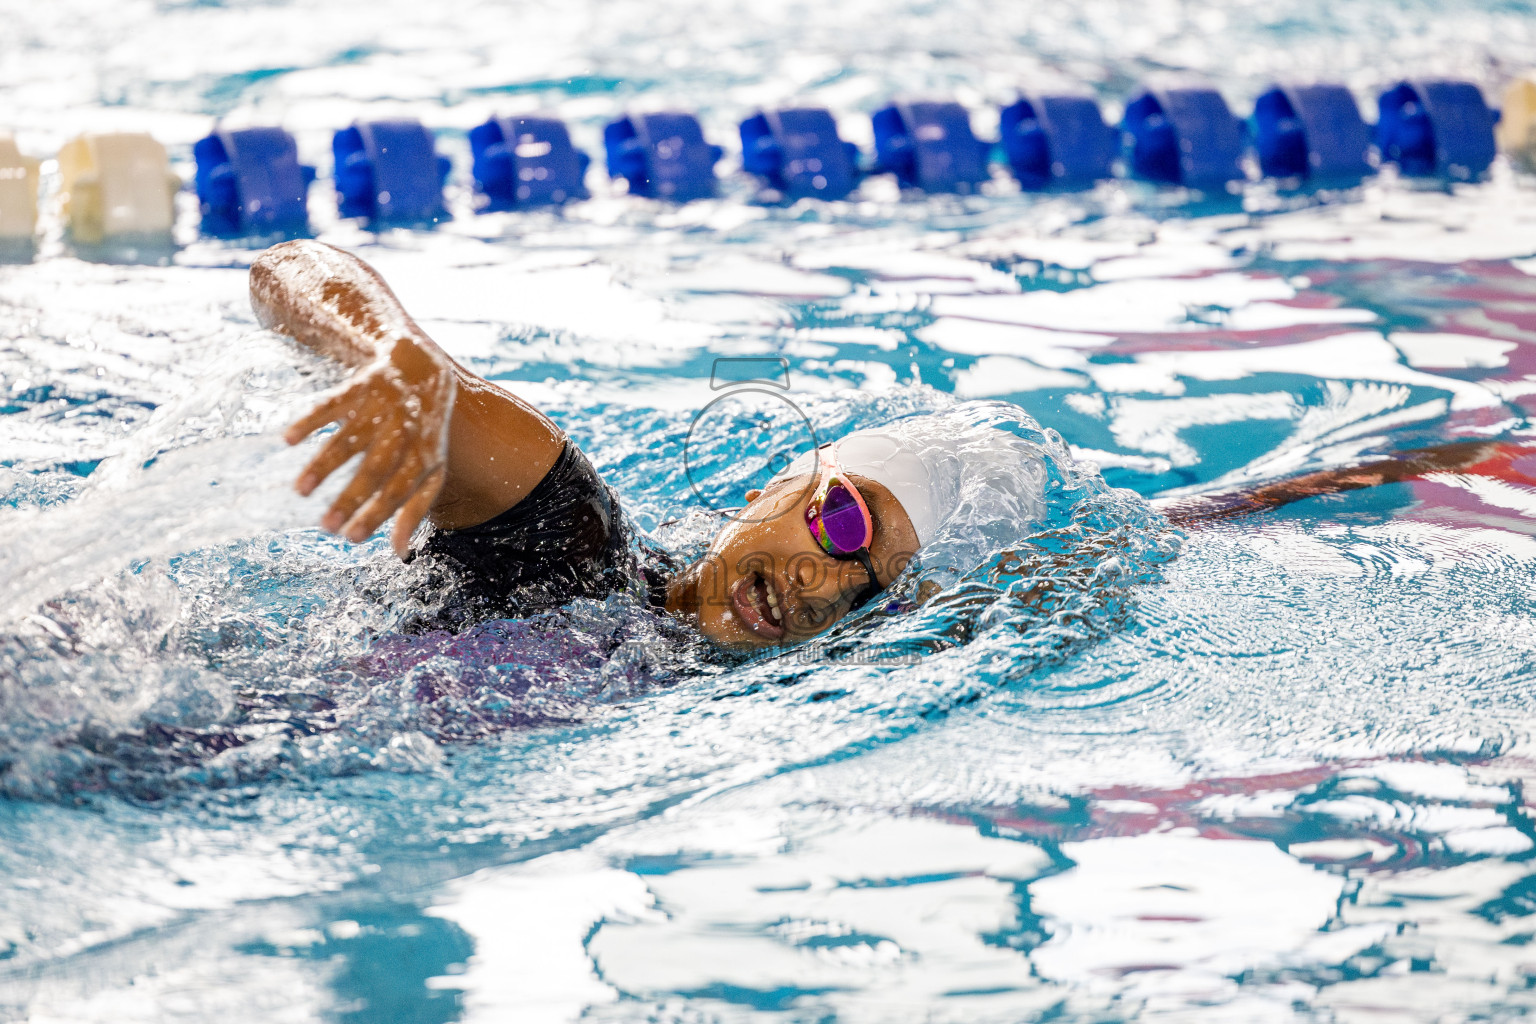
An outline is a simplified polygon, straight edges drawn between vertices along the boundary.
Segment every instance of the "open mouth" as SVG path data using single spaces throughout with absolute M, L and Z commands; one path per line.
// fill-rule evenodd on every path
M 782 598 L 771 579 L 758 572 L 753 572 L 739 579 L 732 588 L 731 601 L 736 614 L 750 630 L 763 638 L 776 641 L 784 636 L 785 630 L 783 623 L 784 609 Z

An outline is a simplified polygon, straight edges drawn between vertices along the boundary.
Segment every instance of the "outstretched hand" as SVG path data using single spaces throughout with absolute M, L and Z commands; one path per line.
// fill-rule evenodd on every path
M 295 445 L 328 423 L 340 425 L 296 481 L 296 490 L 306 497 L 354 455 L 363 454 L 355 475 L 322 518 L 321 527 L 356 543 L 365 540 L 395 514 L 390 544 L 403 559 L 413 532 L 427 515 L 444 486 L 447 470 L 449 423 L 456 391 L 452 364 L 443 356 L 401 340 L 390 358 L 360 368 L 352 379 L 287 429 L 285 440 Z
M 428 515 L 445 530 L 480 524 L 512 507 L 534 489 L 565 448 L 564 434 L 536 409 L 456 364 L 412 319 L 379 275 L 354 255 L 314 240 L 296 240 L 272 246 L 251 263 L 251 304 L 260 324 L 352 370 L 354 377 L 289 428 L 285 439 L 294 445 L 331 422 L 339 425 L 295 484 L 305 497 L 353 457 L 362 455 L 354 476 L 321 520 L 322 527 L 360 543 L 395 515 L 391 541 L 396 552 L 405 558 L 412 533 Z

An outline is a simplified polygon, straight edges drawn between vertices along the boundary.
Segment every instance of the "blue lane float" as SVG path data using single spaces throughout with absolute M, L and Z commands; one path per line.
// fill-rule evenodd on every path
M 332 144 L 335 161 L 335 181 L 341 217 L 361 217 L 378 226 L 434 224 L 447 218 L 442 191 L 451 167 L 450 160 L 437 154 L 432 134 L 416 120 L 394 120 L 356 123 L 335 133 Z
M 630 194 L 679 202 L 714 197 L 717 184 L 714 168 L 723 155 L 723 149 L 705 141 L 699 122 L 690 114 L 679 112 L 625 115 L 604 127 L 606 164 L 611 178 L 626 180 Z
M 1274 85 L 1257 98 L 1253 115 L 1255 147 L 1264 176 L 1282 179 L 1300 179 L 1312 184 L 1355 185 L 1375 170 L 1370 162 L 1371 135 L 1349 90 L 1340 84 Z
M 1106 127 L 1096 103 L 1087 95 L 1024 94 L 1000 111 L 1001 150 L 1023 189 L 1084 188 L 1112 174 L 1220 191 L 1245 178 L 1242 161 L 1250 137 L 1263 176 L 1309 187 L 1354 185 L 1376 169 L 1375 148 L 1404 175 L 1473 182 L 1485 175 L 1501 146 L 1531 162 L 1536 86 L 1535 78 L 1510 91 L 1513 128 L 1494 138 L 1500 114 L 1488 107 L 1476 85 L 1459 80 L 1407 80 L 1380 94 L 1378 125 L 1368 128 L 1349 90 L 1340 84 L 1273 85 L 1255 100 L 1249 132 L 1212 87 L 1195 85 L 1146 86 L 1129 101 L 1118 133 Z M 930 192 L 975 192 L 989 177 L 990 144 L 974 137 L 967 110 L 952 101 L 892 102 L 872 115 L 877 159 L 868 172 L 861 171 L 859 150 L 840 138 L 834 116 L 823 107 L 761 110 L 741 123 L 742 169 L 760 178 L 781 200 L 845 198 L 864 173 L 894 173 L 902 187 Z M 213 131 L 194 145 L 203 233 L 228 238 L 308 234 L 306 198 L 315 170 L 300 163 L 292 135 L 276 127 Z M 448 218 L 442 194 L 451 163 L 436 153 L 432 133 L 415 120 L 357 122 L 333 136 L 339 213 L 381 226 L 423 226 Z M 516 210 L 589 198 L 584 179 L 591 160 L 573 146 L 564 122 L 552 117 L 493 118 L 469 132 L 481 210 Z M 608 172 L 636 195 L 682 202 L 715 196 L 721 148 L 706 142 L 697 118 L 681 111 L 622 116 L 604 128 Z M 99 136 L 67 149 L 81 177 L 71 191 L 71 233 L 88 237 L 94 224 L 95 148 L 109 170 L 128 160 L 114 156 L 119 136 Z M 22 198 L 23 212 L 36 206 Z
M 1455 181 L 1474 181 L 1486 171 L 1496 155 L 1494 126 L 1498 116 L 1488 108 L 1477 86 L 1460 80 L 1403 81 L 1380 95 L 1377 141 L 1383 160 L 1396 163 L 1405 176 L 1439 177 Z
M 770 188 L 788 200 L 811 198 L 834 200 L 846 197 L 859 182 L 858 147 L 841 140 L 833 116 L 823 108 L 790 108 L 761 111 L 740 123 L 743 169 L 763 179 Z
M 1073 188 L 1087 187 L 1097 180 L 1110 177 L 1117 148 L 1115 135 L 1103 120 L 1096 102 L 1084 95 L 1022 95 L 1016 102 L 1002 108 L 1000 123 L 1002 149 L 1010 168 L 1024 190 L 1038 190 L 1052 187 Z
M 1228 182 L 1244 178 L 1240 163 L 1244 147 L 1244 132 L 1241 124 L 1231 113 L 1224 100 L 1214 89 L 1202 85 L 1143 89 L 1126 108 L 1123 125 L 1131 175 L 1144 180 L 1207 189 L 1223 189 Z
M 503 211 L 560 204 L 589 197 L 584 181 L 591 157 L 573 147 L 565 123 L 552 117 L 500 117 L 491 119 L 468 132 L 473 156 L 473 174 L 476 190 L 487 198 L 480 212 Z
M 195 186 L 201 209 L 201 230 L 208 236 L 229 238 L 280 234 L 291 237 L 308 233 L 307 193 L 315 177 L 315 168 L 299 163 L 295 141 L 288 132 L 275 126 L 233 130 L 218 129 L 193 145 L 196 164 Z
M 876 173 L 894 173 L 901 186 L 939 193 L 971 193 L 989 178 L 988 165 L 989 146 L 974 136 L 967 111 L 956 102 L 917 101 L 891 104 L 872 114 L 876 151 Z

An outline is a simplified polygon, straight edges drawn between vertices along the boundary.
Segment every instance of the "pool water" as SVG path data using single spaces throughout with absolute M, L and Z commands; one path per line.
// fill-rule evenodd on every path
M 984 122 L 1011 86 L 1052 74 L 1090 84 L 1110 106 L 1146 71 L 1173 66 L 1207 73 L 1241 110 L 1273 74 L 1328 74 L 1367 95 L 1407 71 L 1471 76 L 1491 92 L 1536 49 L 1536 12 L 1529 3 L 1026 4 L 462 4 L 448 10 L 377 0 L 368 4 L 50 3 L 11 12 L 0 48 L 0 104 L 26 151 L 49 153 L 78 130 L 151 129 L 189 174 L 190 147 L 215 116 L 285 123 L 323 170 L 331 130 L 360 115 L 421 116 L 459 161 L 450 222 L 431 232 L 366 233 L 314 190 L 317 234 L 370 260 L 453 357 L 539 403 L 586 449 L 636 521 L 676 551 L 696 551 L 711 529 L 684 463 L 705 467 L 704 497 L 724 502 L 808 425 L 821 437 L 923 411 L 1007 423 L 1047 466 L 1046 506 L 1028 527 L 973 514 L 967 541 L 927 553 L 901 587 L 932 578 L 941 596 L 909 616 L 868 615 L 788 656 L 737 663 L 619 597 L 448 636 L 400 632 L 422 605 L 419 578 L 378 539 L 353 549 L 314 529 L 321 505 L 289 490 L 308 450 L 286 450 L 278 430 L 339 378 L 256 327 L 244 291 L 252 248 L 198 240 L 187 196 L 175 256 L 141 263 L 78 259 L 49 210 L 37 259 L 0 267 L 0 1017 L 29 1020 L 704 1021 L 1511 1020 L 1536 1010 L 1536 830 L 1524 785 L 1536 775 L 1536 493 L 1480 478 L 1447 476 L 1314 500 L 1181 535 L 1145 499 L 1242 486 L 1453 439 L 1528 437 L 1536 404 L 1536 184 L 1498 163 L 1489 182 L 1447 190 L 1385 176 L 1349 193 L 1289 196 L 1260 185 L 1219 201 L 1121 182 L 1074 194 L 1024 196 L 1000 176 L 981 197 L 903 198 L 877 178 L 847 203 L 765 207 L 734 177 L 717 200 L 669 208 L 607 189 L 561 213 L 473 215 L 463 132 L 493 112 L 555 109 L 592 152 L 605 119 L 632 103 L 684 106 L 722 143 L 754 105 L 804 97 L 830 107 L 856 142 L 878 102 L 901 90 L 957 95 Z M 709 416 L 717 358 L 785 359 L 795 416 Z

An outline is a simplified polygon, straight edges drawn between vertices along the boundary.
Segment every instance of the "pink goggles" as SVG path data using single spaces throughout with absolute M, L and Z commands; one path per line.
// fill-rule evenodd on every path
M 818 453 L 821 464 L 821 477 L 805 509 L 805 519 L 812 536 L 826 553 L 836 558 L 852 558 L 862 551 L 866 551 L 872 542 L 874 529 L 872 516 L 862 495 L 844 476 L 834 459 L 823 449 Z
M 863 497 L 854 485 L 848 481 L 832 455 L 824 448 L 817 453 L 821 464 L 821 475 L 805 510 L 805 520 L 812 537 L 827 554 L 835 558 L 858 561 L 868 576 L 868 582 L 852 600 L 850 611 L 861 607 L 882 589 L 869 554 L 874 534 L 873 518 Z

